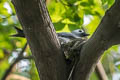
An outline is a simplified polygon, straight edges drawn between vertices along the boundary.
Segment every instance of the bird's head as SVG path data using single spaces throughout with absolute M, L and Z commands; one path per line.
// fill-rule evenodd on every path
M 73 34 L 79 37 L 85 37 L 90 35 L 88 34 L 83 30 L 81 29 L 75 29 L 77 30 L 73 30 L 72 33 Z

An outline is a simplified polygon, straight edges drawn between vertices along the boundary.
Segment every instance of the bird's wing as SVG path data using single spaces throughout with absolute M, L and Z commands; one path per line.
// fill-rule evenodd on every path
M 76 37 L 74 34 L 65 32 L 60 32 L 62 33 L 57 33 L 58 37 L 62 37 L 70 39 L 75 39 Z

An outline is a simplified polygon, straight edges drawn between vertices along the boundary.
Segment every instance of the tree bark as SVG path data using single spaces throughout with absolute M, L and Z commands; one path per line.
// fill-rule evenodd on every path
M 51 21 L 47 10 L 45 4 L 44 0 L 12 0 L 13 3 L 15 7 L 18 18 L 22 26 L 29 45 L 33 55 L 35 57 L 35 61 L 39 74 L 41 80 L 67 80 L 68 74 L 66 69 L 67 65 L 66 64 L 63 56 L 61 52 L 60 45 Z M 120 43 L 120 7 L 120 0 L 116 0 L 112 7 L 108 10 L 102 20 L 94 34 L 92 36 L 86 43 L 82 48 L 79 62 L 78 63 L 73 74 L 73 80 L 88 80 L 89 76 L 90 75 L 99 59 L 105 50 L 112 46 Z
M 67 80 L 67 76 L 66 65 L 64 57 L 60 48 L 60 45 L 57 37 L 56 34 L 55 30 L 52 23 L 47 10 L 46 7 L 44 0 L 12 0 L 12 2 L 15 8 L 16 12 L 16 13 L 21 24 L 29 45 L 35 60 L 36 66 L 38 70 L 40 78 L 40 80 Z

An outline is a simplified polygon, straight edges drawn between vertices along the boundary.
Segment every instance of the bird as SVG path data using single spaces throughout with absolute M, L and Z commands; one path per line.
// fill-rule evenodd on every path
M 59 40 L 61 44 L 65 44 L 72 41 L 72 40 L 80 38 L 84 38 L 90 35 L 88 34 L 84 31 L 81 29 L 75 29 L 77 30 L 73 30 L 72 32 L 65 32 L 57 33 Z
M 72 41 L 73 40 L 79 38 L 85 38 L 85 37 L 90 35 L 88 34 L 84 31 L 81 29 L 77 29 L 75 30 L 71 31 L 73 32 L 63 32 L 57 33 L 57 35 L 61 44 L 65 44 Z M 10 36 L 16 37 L 20 37 L 25 38 L 25 36 L 23 30 L 15 26 L 14 27 L 17 33 L 13 35 Z

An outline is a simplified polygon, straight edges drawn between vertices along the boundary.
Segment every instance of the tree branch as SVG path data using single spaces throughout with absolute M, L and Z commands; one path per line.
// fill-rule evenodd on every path
M 19 54 L 17 58 L 15 60 L 6 71 L 3 77 L 2 76 L 2 80 L 5 80 L 6 78 L 9 74 L 16 63 L 23 59 L 23 54 L 27 46 L 27 43 L 26 43 L 22 50 Z M 24 59 L 28 59 L 26 56 Z
M 106 73 L 100 60 L 99 61 L 96 66 L 95 71 L 99 79 L 100 80 L 108 80 L 107 74 Z
M 37 67 L 39 75 L 41 80 L 67 80 L 67 76 L 68 76 L 66 69 L 66 65 L 64 57 L 61 51 L 59 42 L 57 37 L 56 34 L 55 30 L 52 23 L 47 10 L 46 7 L 44 0 L 12 0 L 13 5 L 14 4 L 17 15 L 20 22 L 23 28 L 23 30 L 27 39 L 29 45 L 33 55 L 35 58 L 36 67 Z
M 106 50 L 110 47 L 112 46 L 120 43 L 120 29 L 119 25 L 120 17 L 120 0 L 116 0 L 112 7 L 108 10 L 107 11 L 101 22 L 98 27 L 94 34 L 92 36 L 86 43 L 83 47 L 81 53 L 80 60 L 76 68 L 75 69 L 73 77 L 73 80 L 88 80 L 90 74 L 93 70 L 96 65 L 96 64 L 101 56 L 105 50 Z

